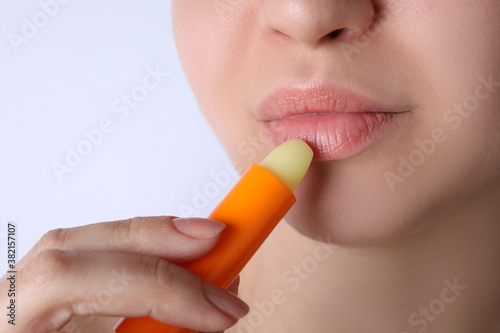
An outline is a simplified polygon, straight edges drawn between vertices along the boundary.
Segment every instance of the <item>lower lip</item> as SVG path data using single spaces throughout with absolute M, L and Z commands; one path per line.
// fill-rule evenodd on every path
M 277 145 L 294 138 L 302 139 L 310 145 L 314 152 L 314 161 L 339 160 L 349 158 L 359 154 L 374 144 L 392 127 L 397 124 L 397 120 L 402 113 L 395 113 L 367 112 L 365 113 L 345 113 L 311 114 L 294 116 L 262 122 L 264 131 L 273 141 Z

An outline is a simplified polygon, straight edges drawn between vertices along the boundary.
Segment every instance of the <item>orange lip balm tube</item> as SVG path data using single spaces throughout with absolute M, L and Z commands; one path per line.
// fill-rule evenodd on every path
M 263 161 L 260 165 L 252 164 L 236 184 L 208 217 L 221 222 L 227 225 L 223 231 L 218 242 L 212 250 L 201 258 L 179 265 L 204 278 L 208 282 L 227 289 L 254 254 L 296 201 L 293 192 L 304 176 L 312 161 L 313 153 L 311 149 L 304 141 L 297 139 L 292 139 L 275 148 Z M 116 333 L 184 333 L 197 332 L 192 330 L 168 325 L 148 317 L 123 318 L 116 324 L 114 329 Z

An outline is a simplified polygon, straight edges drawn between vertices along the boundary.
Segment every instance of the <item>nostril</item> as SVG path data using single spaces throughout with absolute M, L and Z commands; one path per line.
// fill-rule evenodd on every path
M 331 38 L 335 38 L 341 34 L 344 30 L 345 29 L 337 29 L 333 31 L 328 34 L 329 37 Z

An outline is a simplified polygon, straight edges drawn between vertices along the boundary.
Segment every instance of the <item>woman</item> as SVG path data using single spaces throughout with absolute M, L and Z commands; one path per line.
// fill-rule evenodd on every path
M 181 62 L 204 114 L 232 158 L 241 167 L 261 160 L 274 146 L 290 138 L 303 138 L 314 150 L 316 158 L 296 193 L 298 202 L 241 274 L 240 297 L 251 306 L 251 310 L 233 295 L 209 285 L 174 264 L 201 256 L 212 248 L 224 226 L 208 219 L 138 218 L 51 231 L 18 263 L 20 304 L 24 304 L 23 314 L 16 327 L 19 331 L 40 332 L 63 331 L 107 331 L 119 317 L 151 316 L 161 321 L 202 331 L 222 331 L 237 323 L 227 332 L 499 332 L 500 268 L 500 206 L 500 75 L 499 2 L 494 0 L 449 2 L 443 1 L 241 0 L 173 0 L 174 30 Z M 113 296 L 105 306 L 95 300 L 106 289 Z M 2 297 L 6 299 L 8 284 L 2 281 Z

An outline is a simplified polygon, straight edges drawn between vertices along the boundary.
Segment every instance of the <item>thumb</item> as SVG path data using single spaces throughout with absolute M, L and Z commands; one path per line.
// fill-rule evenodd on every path
M 227 291 L 228 291 L 236 295 L 238 295 L 238 291 L 240 282 L 240 276 L 238 275 L 237 277 L 227 289 Z M 224 333 L 224 331 L 220 331 L 218 332 L 210 332 L 213 333 Z M 208 332 L 198 332 L 201 333 L 210 333 Z
M 240 278 L 239 274 L 236 278 L 228 288 L 227 290 L 232 293 L 236 295 L 238 295 L 239 286 L 240 282 Z

